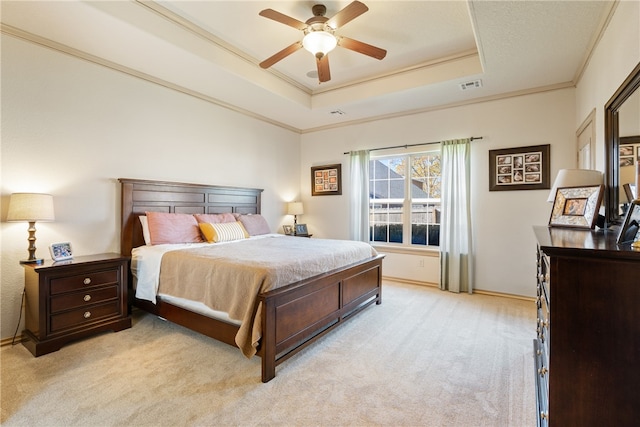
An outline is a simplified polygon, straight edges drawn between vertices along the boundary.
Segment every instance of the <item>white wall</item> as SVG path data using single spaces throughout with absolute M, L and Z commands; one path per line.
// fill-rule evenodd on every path
M 561 168 L 575 167 L 574 89 L 560 90 L 470 105 L 302 135 L 301 159 L 302 167 L 301 184 L 305 211 L 304 220 L 312 233 L 321 237 L 348 238 L 349 157 L 342 153 L 352 150 L 408 144 L 482 135 L 482 140 L 473 141 L 471 155 L 473 236 L 476 258 L 475 289 L 527 296 L 535 296 L 535 241 L 531 225 L 547 225 L 551 206 L 546 202 L 549 190 L 508 191 L 490 192 L 488 178 L 489 150 L 534 145 L 551 144 L 551 177 Z M 311 197 L 309 170 L 311 166 L 337 162 L 343 163 L 343 196 Z M 415 267 L 416 259 L 408 255 L 395 254 L 384 262 L 391 272 L 401 271 L 414 276 L 402 278 L 418 281 L 431 282 L 440 274 L 427 269 L 434 263 L 426 263 L 423 273 Z
M 56 222 L 37 224 L 37 255 L 50 259 L 47 247 L 52 242 L 71 241 L 76 255 L 119 251 L 119 188 L 117 177 L 136 178 L 263 188 L 263 213 L 275 231 L 286 219 L 284 202 L 298 197 L 299 167 L 299 135 L 153 84 L 7 36 L 2 36 L 2 146 L 1 155 L 2 221 L 6 218 L 10 193 L 18 192 L 46 192 L 54 195 Z M 1 238 L 1 335 L 3 339 L 12 336 L 17 324 L 24 278 L 19 260 L 27 258 L 27 223 L 3 223 Z
M 605 161 L 604 154 L 604 107 L 623 81 L 640 61 L 640 1 L 620 1 L 617 6 L 615 13 L 609 24 L 605 33 L 599 42 L 583 75 L 577 86 L 576 95 L 576 112 L 575 123 L 580 124 L 595 107 L 596 110 L 596 151 L 598 155 L 596 159 L 596 169 L 604 170 Z

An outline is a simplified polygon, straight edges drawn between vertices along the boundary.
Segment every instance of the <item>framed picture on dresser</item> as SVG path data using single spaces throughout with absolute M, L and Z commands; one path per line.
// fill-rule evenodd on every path
M 630 203 L 625 219 L 619 233 L 617 240 L 617 244 L 622 244 L 634 242 L 640 240 L 640 199 L 636 199 Z
M 549 227 L 566 227 L 590 229 L 594 228 L 597 220 L 598 212 L 602 200 L 604 185 L 595 185 L 597 186 L 577 187 L 566 187 L 557 189 L 549 222 Z

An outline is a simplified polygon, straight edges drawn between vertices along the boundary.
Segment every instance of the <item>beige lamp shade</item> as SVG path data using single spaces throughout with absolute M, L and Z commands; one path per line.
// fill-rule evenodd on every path
M 304 213 L 303 206 L 302 202 L 291 202 L 289 203 L 288 204 L 288 209 L 287 213 L 290 215 L 301 215 Z
M 15 193 L 10 196 L 9 208 L 7 216 L 7 221 L 25 221 L 29 222 L 42 221 L 51 221 L 55 220 L 54 213 L 53 199 L 52 195 L 35 193 Z
M 575 187 L 585 187 L 599 185 L 603 185 L 603 176 L 602 172 L 596 170 L 580 169 L 561 169 L 558 173 L 548 197 L 548 202 L 554 202 L 558 188 Z

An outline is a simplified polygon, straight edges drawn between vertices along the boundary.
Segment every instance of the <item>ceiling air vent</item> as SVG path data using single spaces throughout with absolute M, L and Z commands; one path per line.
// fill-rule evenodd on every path
M 481 88 L 482 86 L 482 81 L 480 80 L 476 80 L 467 82 L 460 84 L 460 89 L 464 91 L 474 89 Z

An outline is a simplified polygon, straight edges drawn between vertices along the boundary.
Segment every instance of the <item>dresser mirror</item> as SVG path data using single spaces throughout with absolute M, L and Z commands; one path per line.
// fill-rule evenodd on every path
M 605 177 L 607 188 L 605 195 L 605 214 L 607 225 L 617 224 L 621 223 L 624 213 L 623 207 L 628 203 L 624 184 L 636 185 L 635 165 L 638 161 L 640 141 L 640 62 L 605 105 Z M 633 165 L 620 166 L 630 161 L 634 161 Z M 632 147 L 634 152 L 630 153 Z

